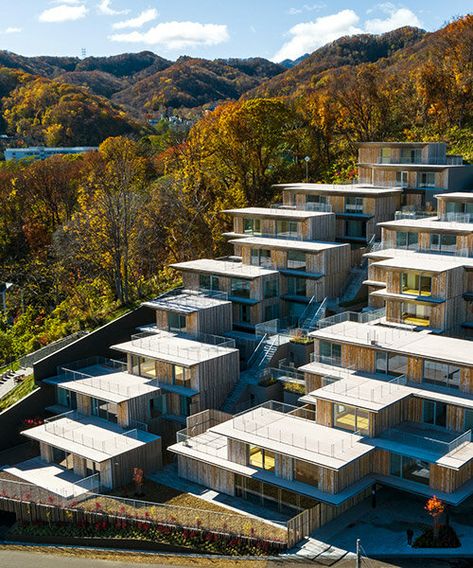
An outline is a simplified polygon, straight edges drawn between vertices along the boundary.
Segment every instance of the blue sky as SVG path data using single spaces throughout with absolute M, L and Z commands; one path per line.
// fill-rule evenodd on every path
M 87 55 L 104 55 L 150 50 L 172 60 L 183 54 L 208 58 L 261 56 L 277 61 L 286 58 L 295 58 L 343 35 L 366 32 L 379 33 L 405 25 L 417 25 L 429 30 L 436 30 L 453 17 L 466 13 L 471 6 L 471 0 L 418 0 L 404 4 L 363 0 L 349 3 L 337 0 L 89 0 L 0 0 L 0 48 L 26 55 L 67 55 L 80 56 L 82 47 L 87 50 Z

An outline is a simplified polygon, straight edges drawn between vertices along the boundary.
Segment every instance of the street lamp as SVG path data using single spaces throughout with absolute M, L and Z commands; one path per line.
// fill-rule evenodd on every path
M 307 184 L 308 182 L 309 177 L 308 174 L 308 165 L 310 161 L 310 157 L 309 156 L 305 156 L 304 160 L 305 162 L 305 174 L 306 172 L 305 180 Z

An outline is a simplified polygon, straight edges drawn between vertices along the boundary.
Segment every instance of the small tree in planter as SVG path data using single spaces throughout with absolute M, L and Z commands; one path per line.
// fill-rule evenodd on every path
M 434 540 L 437 540 L 439 535 L 439 520 L 445 509 L 444 503 L 434 495 L 429 499 L 427 500 L 426 504 L 425 509 L 432 518 L 433 520 L 433 536 Z
M 143 469 L 139 468 L 140 467 L 135 467 L 133 471 L 133 481 L 135 485 L 135 495 L 138 496 L 143 496 L 144 474 Z

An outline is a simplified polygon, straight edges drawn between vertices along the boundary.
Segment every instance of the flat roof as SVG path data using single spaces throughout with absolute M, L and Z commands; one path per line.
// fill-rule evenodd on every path
M 390 229 L 404 229 L 409 228 L 416 229 L 419 231 L 425 230 L 429 231 L 454 232 L 469 234 L 473 232 L 473 223 L 464 223 L 453 221 L 440 221 L 438 217 L 428 217 L 430 218 L 416 219 L 403 219 L 378 223 L 378 226 Z
M 426 332 L 417 332 L 382 326 L 347 321 L 320 329 L 310 333 L 310 336 L 319 339 L 369 347 L 373 349 L 381 349 L 407 355 L 414 356 L 460 365 L 473 366 L 473 350 L 471 341 L 437 335 Z
M 366 184 L 326 184 L 304 183 L 290 183 L 286 184 L 276 184 L 274 187 L 289 191 L 295 191 L 303 193 L 325 193 L 335 195 L 344 195 L 348 194 L 357 196 L 372 197 L 380 197 L 388 195 L 400 194 L 403 190 L 401 186 L 388 188 L 376 185 Z
M 351 374 L 346 377 L 331 383 L 312 392 L 301 398 L 303 402 L 313 402 L 313 399 L 321 399 L 336 402 L 342 404 L 355 406 L 373 412 L 377 412 L 391 405 L 412 395 L 412 390 L 405 385 L 394 382 L 386 381 Z
M 128 431 L 115 424 L 97 417 L 72 414 L 73 418 L 69 418 L 68 415 L 21 432 L 26 436 L 33 439 L 99 463 L 140 447 L 158 439 L 159 437 L 141 430 L 129 430 L 131 435 L 124 435 Z
M 372 448 L 361 443 L 361 436 L 320 425 L 313 421 L 262 407 L 258 407 L 209 429 L 213 433 L 254 445 L 331 469 L 337 470 L 368 453 Z
M 239 351 L 235 348 L 223 347 L 202 342 L 182 337 L 175 333 L 163 331 L 159 331 L 145 336 L 136 337 L 130 341 L 111 346 L 111 348 L 122 352 L 139 355 L 158 360 L 188 367 Z
M 160 391 L 159 386 L 151 379 L 134 375 L 124 372 L 118 372 L 100 376 L 73 380 L 56 381 L 57 386 L 71 391 L 95 398 L 104 400 L 109 402 L 120 403 L 130 400 L 137 397 Z
M 313 252 L 320 252 L 326 250 L 345 247 L 345 248 L 349 248 L 350 244 L 318 241 L 301 241 L 263 237 L 246 237 L 230 240 L 229 243 L 233 244 L 273 248 L 278 249 L 303 251 L 308 253 Z
M 331 212 L 314 211 L 288 208 L 273 208 L 251 207 L 236 209 L 228 209 L 221 212 L 238 216 L 253 216 L 270 217 L 268 218 L 277 217 L 301 220 L 325 216 L 332 216 L 335 214 Z
M 252 279 L 278 273 L 278 271 L 257 266 L 243 264 L 242 262 L 235 262 L 212 259 L 200 259 L 190 261 L 171 264 L 171 267 L 179 270 L 199 272 L 206 272 L 219 275 L 239 278 Z
M 217 296 L 208 295 L 190 290 L 183 290 L 178 292 L 166 294 L 155 299 L 143 303 L 143 305 L 154 309 L 169 311 L 185 314 L 192 313 L 219 306 L 231 304 L 229 300 Z
M 392 141 L 394 142 L 386 141 L 368 141 L 366 142 L 359 142 L 356 144 L 360 147 L 367 146 L 380 146 L 385 147 L 383 146 L 389 147 L 393 146 L 400 147 L 411 147 L 431 145 L 437 145 L 441 144 L 446 146 L 446 142 L 442 141 L 430 141 L 426 142 L 418 141 L 404 142 Z
M 472 187 L 472 192 L 455 192 L 445 193 L 433 196 L 435 197 L 435 198 L 447 201 L 449 200 L 456 201 L 463 201 L 461 200 L 473 201 L 473 189 Z
M 411 269 L 426 272 L 441 272 L 460 267 L 469 268 L 473 268 L 473 258 L 455 255 L 426 253 L 402 249 L 386 249 L 375 252 L 365 254 L 365 257 L 378 259 L 370 264 L 373 266 L 379 266 L 389 268 Z

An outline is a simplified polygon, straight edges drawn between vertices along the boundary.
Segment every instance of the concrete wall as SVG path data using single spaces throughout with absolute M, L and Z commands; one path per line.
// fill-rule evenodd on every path
M 34 364 L 34 375 L 37 382 L 55 375 L 57 366 L 69 363 L 93 356 L 102 356 L 114 358 L 118 358 L 118 352 L 111 350 L 111 345 L 130 340 L 131 335 L 136 332 L 136 327 L 155 322 L 155 311 L 149 308 L 142 306 L 103 326 Z

